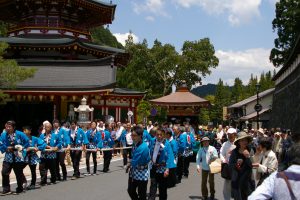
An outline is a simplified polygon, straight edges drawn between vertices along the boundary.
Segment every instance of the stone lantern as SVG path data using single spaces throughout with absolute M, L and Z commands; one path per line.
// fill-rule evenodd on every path
M 90 124 L 91 121 L 89 117 L 90 115 L 89 113 L 94 111 L 94 108 L 90 108 L 88 104 L 87 106 L 87 102 L 86 98 L 83 98 L 81 101 L 81 106 L 80 104 L 78 108 L 74 108 L 74 111 L 79 113 L 78 119 L 78 123 L 82 128 L 86 129 L 88 124 Z

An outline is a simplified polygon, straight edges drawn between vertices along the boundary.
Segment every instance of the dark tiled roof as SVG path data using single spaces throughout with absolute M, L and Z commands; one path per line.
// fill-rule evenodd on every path
M 254 101 L 256 101 L 257 95 L 254 95 L 250 97 L 239 102 L 232 105 L 228 106 L 228 108 L 237 108 L 242 107 L 242 106 Z M 274 92 L 275 88 L 271 88 L 271 89 L 266 90 L 260 93 L 259 94 L 259 98 L 261 98 Z
M 50 90 L 60 90 L 67 89 L 71 90 L 82 89 L 98 89 L 113 85 L 115 82 L 110 66 L 41 66 L 37 67 L 34 67 L 38 69 L 33 78 L 30 78 L 22 82 L 17 85 L 17 89 L 26 89 L 39 90 L 43 89 Z
M 69 38 L 33 38 L 13 37 L 0 37 L 0 42 L 5 42 L 12 45 L 19 45 L 21 44 L 25 46 L 32 46 L 30 45 L 39 46 L 43 46 L 47 45 L 54 46 L 63 46 L 72 44 L 76 44 L 83 47 L 97 50 L 110 52 L 113 53 L 121 53 L 121 54 L 125 53 L 125 50 L 121 49 L 119 49 L 107 46 L 99 45 L 87 42 L 84 42 L 80 40 Z
M 124 94 L 128 94 L 137 95 L 145 94 L 147 92 L 142 92 L 130 89 L 124 88 L 114 88 L 113 92 L 116 94 L 120 94 L 120 95 Z

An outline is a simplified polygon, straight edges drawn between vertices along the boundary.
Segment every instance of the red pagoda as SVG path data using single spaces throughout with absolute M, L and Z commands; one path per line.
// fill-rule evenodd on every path
M 10 97 L 6 105 L 0 106 L 1 118 L 1 123 L 6 120 L 13 119 L 17 121 L 19 125 L 31 125 L 35 126 L 44 120 L 61 119 L 68 119 L 73 107 L 78 106 L 83 96 L 87 99 L 90 106 L 95 108 L 92 118 L 101 118 L 107 115 L 113 116 L 116 121 L 125 121 L 127 117 L 127 112 L 132 111 L 136 115 L 136 106 L 145 93 L 121 88 L 115 88 L 117 67 L 125 67 L 130 57 L 124 50 L 95 44 L 91 40 L 90 29 L 112 23 L 117 5 L 105 3 L 97 0 L 0 0 L 0 20 L 9 23 L 8 37 L 0 38 L 0 42 L 5 42 L 10 45 L 4 58 L 15 59 L 21 67 L 35 67 L 37 71 L 34 76 L 18 84 L 15 90 L 4 90 Z

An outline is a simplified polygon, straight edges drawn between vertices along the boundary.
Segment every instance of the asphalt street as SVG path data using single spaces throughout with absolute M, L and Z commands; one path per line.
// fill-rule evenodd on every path
M 115 200 L 130 200 L 130 199 L 127 193 L 127 188 L 128 174 L 126 174 L 122 166 L 122 160 L 111 162 L 110 172 L 106 173 L 99 172 L 99 175 L 85 177 L 75 180 L 70 180 L 72 173 L 70 171 L 68 175 L 70 176 L 68 181 L 42 187 L 43 188 L 28 191 L 18 195 L 9 195 L 0 197 L 0 199 L 15 200 L 61 200 L 59 199 L 68 200 Z M 173 200 L 182 200 L 201 199 L 201 174 L 197 174 L 195 162 L 190 164 L 190 175 L 188 179 L 184 178 L 181 183 L 174 188 L 168 189 L 168 199 Z M 215 177 L 215 186 L 216 192 L 215 197 L 219 200 L 223 199 L 222 196 L 223 180 L 218 173 Z M 97 168 L 102 170 L 102 164 Z M 85 172 L 85 169 L 81 169 L 81 172 Z M 14 189 L 15 185 L 11 188 Z M 148 188 L 150 183 L 149 181 Z

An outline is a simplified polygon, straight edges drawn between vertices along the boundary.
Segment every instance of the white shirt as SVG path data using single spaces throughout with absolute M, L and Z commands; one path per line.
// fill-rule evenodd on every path
M 217 139 L 218 143 L 222 144 L 221 141 L 223 137 L 224 133 L 222 129 L 220 132 L 217 132 Z
M 291 199 L 289 190 L 285 182 L 282 178 L 277 178 L 277 173 L 275 172 L 276 173 L 272 173 L 269 177 L 265 179 L 263 183 L 258 187 L 256 189 L 248 198 L 248 200 L 267 200 L 271 198 L 274 200 L 289 200 Z M 289 180 L 290 183 L 294 194 L 295 194 L 296 198 L 300 196 L 300 181 L 297 181 Z M 292 165 L 286 170 L 284 171 L 295 173 L 299 175 L 300 173 L 300 165 Z M 276 184 L 278 188 L 274 188 L 276 187 Z
M 153 155 L 152 159 L 153 163 L 156 163 L 157 156 L 160 148 L 161 142 L 156 141 L 153 153 Z
M 127 132 L 126 135 L 126 139 L 127 145 L 132 145 L 133 143 L 132 137 L 131 136 L 131 132 Z
M 116 139 L 120 139 L 119 138 L 121 135 L 124 129 L 124 127 L 122 126 L 120 126 L 117 131 L 116 134 Z
M 147 126 L 147 131 L 150 132 L 150 131 L 153 127 L 153 125 L 148 126 L 150 125 Z
M 236 146 L 228 140 L 227 142 L 226 140 L 225 144 L 224 142 L 220 150 L 220 158 L 223 164 L 224 163 L 229 163 L 229 160 L 232 150 L 236 148 Z

